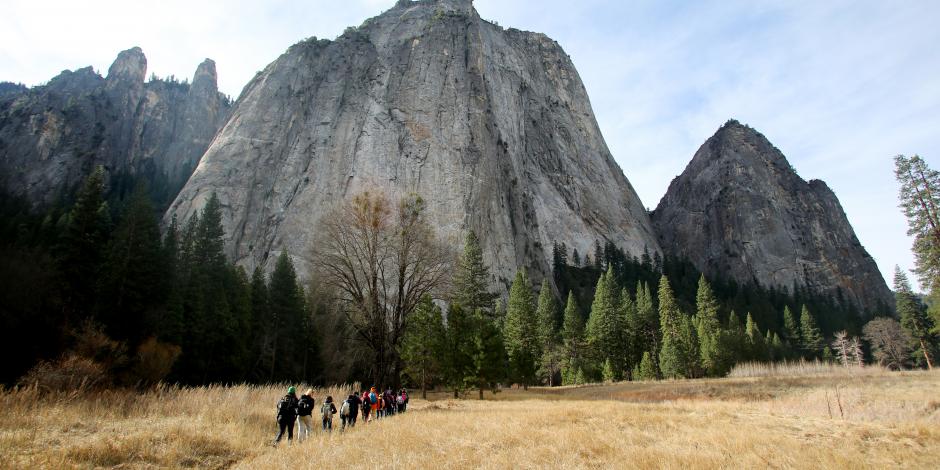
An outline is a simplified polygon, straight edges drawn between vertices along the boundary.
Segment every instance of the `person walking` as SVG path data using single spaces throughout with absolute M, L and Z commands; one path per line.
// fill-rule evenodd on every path
M 369 401 L 369 396 L 367 391 L 363 390 L 361 398 L 361 407 L 363 422 L 368 422 L 370 417 L 371 405 Z
M 342 407 L 348 407 L 348 413 L 345 421 L 344 426 L 354 427 L 356 423 L 361 403 L 360 399 L 356 393 L 352 393 L 347 398 Z M 342 409 L 341 411 L 341 418 L 342 416 Z
M 296 392 L 295 387 L 291 386 L 288 389 L 287 394 L 278 401 L 277 408 L 276 420 L 278 424 L 279 430 L 274 442 L 275 447 L 280 442 L 286 429 L 287 433 L 288 443 L 292 442 L 294 425 L 297 415 L 298 398 L 296 396 Z
M 368 399 L 371 409 L 372 419 L 378 419 L 379 417 L 378 410 L 379 412 L 379 397 L 376 391 L 375 386 L 371 387 L 368 395 Z
M 299 398 L 297 407 L 298 437 L 298 442 L 302 442 L 312 434 L 312 414 L 315 404 L 315 400 L 313 397 L 313 389 L 309 389 Z
M 385 407 L 385 412 L 386 416 L 391 416 L 395 414 L 396 408 L 396 401 L 393 393 L 391 388 L 387 388 L 383 395 L 383 400 Z
M 322 430 L 332 432 L 332 424 L 333 416 L 337 411 L 335 405 L 334 405 L 332 396 L 328 396 L 325 401 L 321 406 Z
M 401 407 L 401 412 L 407 411 L 406 410 L 409 401 L 409 397 L 406 389 L 402 387 L 400 394 L 401 399 L 402 397 L 403 403 Z

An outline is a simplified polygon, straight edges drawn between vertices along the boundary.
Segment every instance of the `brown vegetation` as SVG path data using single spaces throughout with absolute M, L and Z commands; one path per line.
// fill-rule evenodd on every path
M 274 448 L 269 445 L 275 433 L 274 404 L 284 388 L 244 386 L 183 389 L 162 386 L 143 393 L 112 391 L 37 399 L 32 388 L 0 393 L 0 452 L 6 457 L 5 466 L 52 468 L 120 467 L 125 468 L 179 467 L 188 468 L 468 468 L 601 467 L 632 468 L 767 468 L 934 468 L 940 456 L 940 400 L 936 397 L 940 376 L 937 372 L 892 372 L 869 368 L 864 375 L 780 374 L 768 377 L 626 383 L 572 387 L 513 389 L 486 395 L 487 401 L 449 399 L 444 392 L 428 401 L 414 399 L 408 414 L 328 435 L 317 432 L 310 442 Z M 347 386 L 316 391 L 318 404 L 328 393 L 337 398 L 347 395 Z

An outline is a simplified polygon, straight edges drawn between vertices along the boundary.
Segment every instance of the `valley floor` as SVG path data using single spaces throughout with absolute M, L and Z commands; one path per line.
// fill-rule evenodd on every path
M 275 433 L 273 404 L 283 392 L 280 387 L 208 387 L 192 389 L 165 389 L 141 394 L 117 392 L 36 400 L 30 391 L 0 392 L 0 467 L 63 468 L 113 467 L 126 468 L 192 467 L 197 468 L 595 468 L 938 468 L 940 459 L 940 372 L 875 373 L 851 376 L 748 378 L 618 384 L 503 391 L 478 402 L 475 392 L 457 401 L 442 391 L 425 400 L 414 398 L 408 413 L 330 435 L 319 433 L 305 443 L 274 448 L 269 445 Z M 345 396 L 341 389 L 322 390 L 322 395 Z

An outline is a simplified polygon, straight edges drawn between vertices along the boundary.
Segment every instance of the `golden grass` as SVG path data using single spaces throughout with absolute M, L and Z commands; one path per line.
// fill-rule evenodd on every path
M 507 391 L 494 395 L 487 392 L 486 401 L 449 399 L 444 392 L 433 394 L 430 401 L 413 399 L 409 413 L 330 435 L 318 433 L 308 442 L 273 448 L 269 444 L 275 434 L 274 405 L 284 387 L 208 387 L 192 389 L 165 388 L 141 394 L 110 392 L 84 397 L 34 400 L 29 390 L 0 392 L 0 467 L 63 468 L 115 467 L 130 468 L 386 468 L 768 468 L 936 468 L 940 454 L 940 372 L 881 373 L 862 376 L 793 376 L 633 383 Z M 327 392 L 338 398 L 347 395 L 342 389 L 318 391 L 318 403 Z
M 884 367 L 876 365 L 849 365 L 845 366 L 835 363 L 816 360 L 808 361 L 801 359 L 797 361 L 765 362 L 748 362 L 736 364 L 728 375 L 733 378 L 756 377 L 791 377 L 814 376 L 847 376 L 878 375 L 888 371 Z

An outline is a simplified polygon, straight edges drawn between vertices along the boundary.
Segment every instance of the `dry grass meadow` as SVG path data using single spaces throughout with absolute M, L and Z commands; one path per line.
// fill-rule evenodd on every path
M 428 401 L 413 399 L 409 413 L 329 435 L 318 433 L 304 444 L 269 446 L 275 434 L 274 403 L 283 392 L 281 387 L 208 387 L 192 389 L 160 388 L 144 393 L 121 391 L 37 399 L 34 390 L 7 390 L 0 393 L 0 468 L 20 468 L 446 468 L 937 468 L 940 463 L 940 372 L 890 372 L 866 369 L 847 374 L 766 374 L 762 376 L 706 380 L 627 383 L 546 389 L 507 390 L 477 402 L 475 392 L 458 401 L 441 391 Z M 342 388 L 319 391 L 318 404 L 326 393 L 345 397 Z

